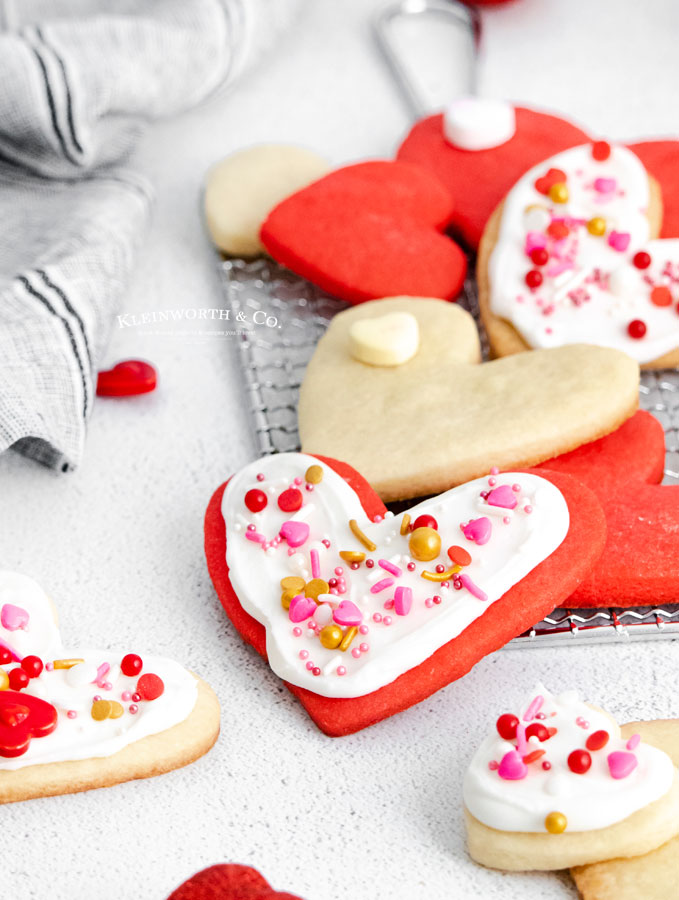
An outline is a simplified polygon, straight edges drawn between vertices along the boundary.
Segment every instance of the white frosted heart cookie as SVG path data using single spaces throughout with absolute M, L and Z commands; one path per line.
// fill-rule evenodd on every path
M 679 318 L 677 314 L 679 267 L 679 240 L 658 240 L 663 213 L 660 190 L 635 153 L 623 146 L 598 142 L 571 148 L 535 166 L 523 175 L 488 221 L 480 246 L 477 267 L 481 313 L 494 355 L 501 356 L 531 348 L 548 348 L 589 340 L 624 351 L 648 368 L 662 368 L 679 364 Z
M 219 734 L 219 704 L 209 685 L 168 658 L 103 650 L 63 649 L 49 598 L 31 578 L 12 572 L 0 572 L 0 803 L 81 791 L 163 773 L 190 763 L 208 751 Z
M 679 834 L 679 781 L 674 764 L 666 753 L 644 742 L 638 733 L 623 737 L 615 721 L 604 712 L 581 701 L 574 690 L 555 696 L 539 684 L 524 705 L 514 712 L 504 712 L 474 756 L 464 780 L 463 790 L 469 851 L 474 860 L 488 867 L 510 870 L 550 870 L 648 853 Z
M 259 239 L 260 227 L 272 209 L 287 197 L 325 175 L 330 169 L 329 163 L 315 152 L 302 147 L 280 144 L 267 144 L 252 147 L 236 152 L 213 166 L 207 177 L 204 202 L 207 225 L 214 242 L 223 253 L 233 256 L 251 257 L 266 253 Z
M 481 365 L 478 334 L 472 317 L 457 305 L 434 299 L 394 297 L 363 304 L 337 314 L 319 343 L 306 371 L 299 400 L 299 429 L 303 451 L 346 461 L 363 474 L 384 501 L 430 495 L 488 473 L 493 464 L 504 470 L 531 465 L 564 453 L 614 430 L 635 411 L 638 401 L 638 365 L 626 355 L 607 348 L 578 345 L 518 355 Z M 356 325 L 396 313 L 407 314 L 417 319 L 419 336 L 418 352 L 399 366 L 370 365 L 352 356 L 352 330 Z

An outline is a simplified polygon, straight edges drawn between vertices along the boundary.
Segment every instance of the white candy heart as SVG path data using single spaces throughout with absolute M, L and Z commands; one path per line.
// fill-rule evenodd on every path
M 417 354 L 419 346 L 419 326 L 416 318 L 408 312 L 393 312 L 380 316 L 362 319 L 353 323 L 349 331 L 350 349 L 351 354 L 355 359 L 371 365 L 388 367 L 401 365 Z
M 337 472 L 323 464 L 323 478 L 312 493 L 303 492 L 311 538 L 290 557 L 282 544 L 270 555 L 232 527 L 246 511 L 244 496 L 257 482 L 258 472 L 276 497 L 319 460 L 304 454 L 288 453 L 261 458 L 243 469 L 228 482 L 221 506 L 226 525 L 229 580 L 243 608 L 267 628 L 266 650 L 271 668 L 283 679 L 324 696 L 355 697 L 375 691 L 430 657 L 437 649 L 459 634 L 560 545 L 568 531 L 569 515 L 565 499 L 553 483 L 533 474 L 507 473 L 473 481 L 423 502 L 407 512 L 413 522 L 423 513 L 435 518 L 439 530 L 409 533 L 403 513 L 375 522 L 369 521 L 355 492 Z M 334 605 L 336 622 L 345 627 L 351 643 L 343 651 L 314 639 L 314 620 L 297 622 L 281 604 L 281 580 L 298 574 L 299 559 L 308 560 L 318 537 L 324 536 L 330 545 L 320 557 L 320 578 L 327 582 L 331 592 L 320 595 L 322 602 Z M 491 537 L 481 547 L 465 537 L 461 528 L 491 509 L 483 495 L 497 486 L 518 500 L 511 514 L 494 520 Z M 259 516 L 257 528 L 268 539 L 277 534 L 286 516 L 272 501 Z M 446 549 L 457 544 L 468 551 L 472 559 L 459 578 Z M 356 550 L 368 556 L 355 570 L 339 553 Z M 397 587 L 412 590 L 412 603 L 393 608 Z M 322 606 L 315 622 L 320 626 L 328 617 Z M 434 556 L 422 550 L 421 540 L 434 547 Z M 347 618 L 343 613 L 354 608 L 361 614 Z

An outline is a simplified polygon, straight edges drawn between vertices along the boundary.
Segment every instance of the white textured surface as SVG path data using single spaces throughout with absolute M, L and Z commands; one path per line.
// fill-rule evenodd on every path
M 256 864 L 276 887 L 312 900 L 445 900 L 470 896 L 554 900 L 577 896 L 566 875 L 502 875 L 477 868 L 464 854 L 459 788 L 465 765 L 501 706 L 503 692 L 517 702 L 539 677 L 555 690 L 575 686 L 623 719 L 679 715 L 674 643 L 501 652 L 422 705 L 354 737 L 334 741 L 321 735 L 258 658 L 241 644 L 222 612 L 208 578 L 202 551 L 202 514 L 213 488 L 253 455 L 233 342 L 150 335 L 130 329 L 116 333 L 108 358 L 147 356 L 159 366 L 162 381 L 156 394 L 130 401 L 99 401 L 94 412 L 84 466 L 74 475 L 56 476 L 10 454 L 0 458 L 0 563 L 38 577 L 58 602 L 67 641 L 173 655 L 209 679 L 223 702 L 223 736 L 209 756 L 185 771 L 93 793 L 30 802 L 1 810 L 6 840 L 0 863 L 0 879 L 15 900 L 163 899 L 180 881 L 207 864 L 229 860 Z M 135 163 L 156 178 L 160 195 L 154 230 L 129 294 L 126 310 L 140 312 L 186 305 L 215 306 L 221 303 L 210 250 L 202 229 L 198 197 L 203 171 L 221 155 L 256 140 L 303 141 L 338 161 L 391 152 L 408 123 L 369 40 L 367 0 L 313 0 L 304 19 L 267 62 L 232 94 L 155 129 L 140 148 Z M 677 131 L 675 88 L 679 65 L 676 48 L 679 7 L 671 0 L 652 0 L 641 8 L 631 0 L 523 0 L 485 14 L 487 58 L 482 81 L 486 92 L 562 109 L 605 135 L 632 137 Z

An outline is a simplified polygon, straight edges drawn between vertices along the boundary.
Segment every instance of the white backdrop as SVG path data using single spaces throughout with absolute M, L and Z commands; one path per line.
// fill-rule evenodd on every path
M 233 340 L 197 341 L 180 333 L 152 338 L 141 329 L 117 329 L 107 359 L 144 356 L 159 366 L 161 382 L 157 393 L 130 401 L 99 401 L 93 414 L 84 466 L 77 473 L 57 476 L 9 453 L 0 458 L 0 564 L 38 577 L 59 604 L 63 629 L 71 643 L 155 651 L 176 657 L 210 680 L 223 704 L 222 737 L 208 757 L 181 772 L 101 791 L 22 804 L 0 810 L 5 841 L 0 858 L 0 877 L 14 900 L 164 899 L 173 887 L 200 867 L 226 860 L 255 864 L 275 886 L 310 900 L 440 900 L 473 896 L 529 900 L 576 897 L 567 876 L 503 875 L 478 868 L 465 857 L 459 785 L 469 757 L 506 700 L 515 703 L 540 677 L 556 690 L 576 687 L 623 719 L 679 715 L 673 642 L 500 652 L 418 707 L 353 737 L 333 741 L 319 733 L 265 665 L 245 648 L 224 616 L 206 571 L 202 548 L 202 515 L 213 488 L 254 455 Z M 139 149 L 133 164 L 154 177 L 160 193 L 154 228 L 125 303 L 126 312 L 220 304 L 213 255 L 202 228 L 199 197 L 204 171 L 215 159 L 252 142 L 282 140 L 312 145 L 336 162 L 392 153 L 409 121 L 370 40 L 367 23 L 377 4 L 363 0 L 313 0 L 300 23 L 243 84 L 182 118 L 158 125 Z M 560 110 L 604 136 L 630 138 L 679 132 L 677 97 L 679 7 L 671 0 L 604 0 L 522 0 L 485 13 L 484 92 Z

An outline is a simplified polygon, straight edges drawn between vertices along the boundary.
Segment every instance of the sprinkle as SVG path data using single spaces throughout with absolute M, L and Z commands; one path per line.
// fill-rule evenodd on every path
M 344 652 L 349 648 L 352 642 L 358 633 L 358 628 L 355 626 L 351 626 L 353 627 L 348 628 L 339 646 L 339 650 Z
M 370 592 L 374 594 L 378 593 L 390 587 L 394 584 L 394 578 L 384 578 L 379 581 L 370 588 Z
M 629 739 L 626 745 L 626 749 L 630 751 L 634 751 L 640 743 L 641 739 L 641 734 L 636 733 Z
M 52 663 L 53 669 L 69 669 L 77 665 L 84 663 L 84 659 L 78 658 L 74 658 L 70 659 L 62 659 L 56 660 Z
M 360 529 L 356 520 L 352 518 L 349 522 L 349 527 L 356 538 L 365 546 L 368 551 L 372 552 L 376 550 L 376 546 Z
M 394 596 L 394 609 L 397 615 L 403 616 L 408 615 L 412 607 L 413 593 L 411 588 L 407 587 L 397 587 Z
M 345 666 L 342 666 L 342 665 L 337 667 L 337 675 L 341 677 L 345 675 L 347 670 L 346 670 Z
M 245 537 L 250 540 L 262 544 L 266 542 L 265 536 L 253 530 L 246 530 Z
M 312 465 L 306 470 L 305 477 L 306 481 L 312 485 L 319 484 L 323 478 L 323 470 L 321 466 L 317 465 Z
M 470 593 L 478 599 L 484 601 L 488 600 L 487 594 L 476 585 L 468 575 L 463 574 L 459 576 L 460 582 Z
M 530 704 L 523 717 L 523 721 L 530 721 L 534 718 L 540 710 L 544 702 L 544 697 L 541 695 L 537 695 Z
M 449 569 L 440 573 L 436 572 L 432 572 L 425 570 L 421 572 L 421 577 L 429 581 L 439 583 L 449 580 L 454 575 L 461 571 L 461 566 L 455 565 Z
M 310 552 L 310 557 L 312 578 L 316 579 L 320 579 L 320 565 L 318 551 L 313 548 Z
M 400 532 L 401 536 L 406 535 L 409 529 L 411 518 L 408 513 L 404 513 L 401 522 L 400 528 Z
M 382 568 L 387 571 L 391 574 L 398 578 L 402 575 L 402 569 L 387 560 L 383 559 L 378 559 L 378 565 Z
M 364 561 L 366 557 L 365 553 L 361 551 L 340 551 L 339 555 L 342 559 L 351 564 L 356 564 L 360 563 Z

